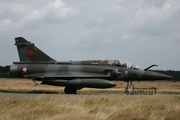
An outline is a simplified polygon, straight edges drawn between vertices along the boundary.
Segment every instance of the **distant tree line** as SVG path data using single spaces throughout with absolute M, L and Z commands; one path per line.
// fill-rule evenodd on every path
M 152 71 L 161 73 L 172 76 L 176 79 L 174 80 L 180 80 L 180 71 L 168 70 L 167 71 L 163 70 L 150 70 Z M 0 66 L 0 78 L 10 78 L 10 66 L 4 66 L 6 67 Z
M 10 78 L 10 71 L 9 73 L 10 69 L 10 66 L 4 66 L 6 67 L 0 66 L 0 78 Z

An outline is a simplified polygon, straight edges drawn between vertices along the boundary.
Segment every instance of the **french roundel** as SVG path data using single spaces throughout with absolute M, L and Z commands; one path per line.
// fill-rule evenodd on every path
M 22 70 L 23 72 L 27 72 L 29 70 L 27 68 L 23 68 Z

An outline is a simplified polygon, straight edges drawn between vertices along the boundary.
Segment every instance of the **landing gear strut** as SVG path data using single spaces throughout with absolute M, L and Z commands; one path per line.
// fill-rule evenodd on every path
M 74 87 L 65 87 L 64 92 L 67 94 L 76 94 L 76 90 L 77 91 Z
M 35 84 L 35 85 L 39 85 L 35 80 L 34 78 L 33 81 Z
M 129 92 L 129 87 L 130 89 L 132 85 L 134 89 L 134 84 L 132 84 L 132 81 L 127 81 L 127 85 L 125 89 L 125 94 L 127 94 L 128 96 Z

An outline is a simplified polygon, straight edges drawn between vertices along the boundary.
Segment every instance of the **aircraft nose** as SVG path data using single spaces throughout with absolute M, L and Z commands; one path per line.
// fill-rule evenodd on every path
M 170 76 L 160 73 L 148 71 L 144 73 L 144 78 L 152 80 L 165 80 L 174 79 L 174 77 Z
M 165 80 L 174 79 L 174 77 L 163 74 L 159 73 L 157 73 L 156 78 L 160 80 Z

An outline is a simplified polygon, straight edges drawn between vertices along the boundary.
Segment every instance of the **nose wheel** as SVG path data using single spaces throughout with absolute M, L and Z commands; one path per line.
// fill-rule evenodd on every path
M 128 95 L 129 93 L 127 86 L 125 89 L 125 94 Z

